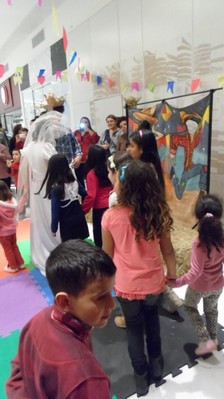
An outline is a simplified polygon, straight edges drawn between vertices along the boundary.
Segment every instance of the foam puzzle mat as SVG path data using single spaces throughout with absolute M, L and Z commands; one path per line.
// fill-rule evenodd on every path
M 53 303 L 53 296 L 46 279 L 32 264 L 30 257 L 29 228 L 29 220 L 19 221 L 17 237 L 19 247 L 27 265 L 26 269 L 13 275 L 4 272 L 3 268 L 6 262 L 1 246 L 0 249 L 0 371 L 0 399 L 6 399 L 5 388 L 5 382 L 9 376 L 11 367 L 10 362 L 14 357 L 17 352 L 19 338 L 21 329 L 29 320 L 34 315 L 42 309 Z M 120 313 L 119 306 L 117 306 L 107 326 L 102 329 L 95 329 L 93 333 L 93 349 L 102 366 L 109 376 L 111 381 L 111 399 L 125 399 L 135 393 L 135 386 L 133 377 L 133 373 L 128 354 L 127 347 L 126 331 L 116 327 L 113 320 L 115 315 Z M 190 323 L 186 319 L 183 309 L 172 316 L 163 312 L 160 314 L 162 346 L 164 358 L 164 383 L 166 378 L 175 377 L 184 372 L 184 367 L 192 367 L 198 363 L 194 350 L 197 344 L 197 338 Z M 224 348 L 224 334 L 223 327 L 219 326 L 219 337 L 220 349 Z

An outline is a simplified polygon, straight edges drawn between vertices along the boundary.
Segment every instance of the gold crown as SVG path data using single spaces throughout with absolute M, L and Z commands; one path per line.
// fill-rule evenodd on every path
M 41 105 L 41 107 L 46 109 L 47 110 L 52 110 L 55 108 L 53 107 L 58 107 L 63 105 L 65 101 L 65 98 L 62 96 L 58 98 L 54 96 L 56 95 L 53 94 L 51 93 L 46 96 L 45 94 L 44 96 L 46 100 L 46 103 Z

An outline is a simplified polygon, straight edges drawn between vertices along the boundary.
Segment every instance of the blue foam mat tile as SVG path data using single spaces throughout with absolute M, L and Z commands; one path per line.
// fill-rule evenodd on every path
M 45 298 L 47 302 L 48 305 L 50 305 L 53 303 L 54 299 L 54 297 L 52 292 L 50 288 L 47 280 L 46 277 L 41 274 L 38 268 L 36 268 L 31 271 L 30 272 L 31 275 L 33 280 L 39 288 L 39 289 Z

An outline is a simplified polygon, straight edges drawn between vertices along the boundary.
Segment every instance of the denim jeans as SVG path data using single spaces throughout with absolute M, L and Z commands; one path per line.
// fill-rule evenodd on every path
M 158 309 L 158 302 L 161 295 L 154 295 L 150 294 L 143 300 L 130 300 L 119 297 L 118 299 L 125 317 L 128 343 L 128 349 L 132 364 L 133 367 L 136 373 L 142 374 L 148 370 L 148 361 L 150 358 L 157 358 L 161 356 L 161 350 L 160 327 Z M 145 353 L 145 336 L 146 338 L 146 342 L 147 356 Z

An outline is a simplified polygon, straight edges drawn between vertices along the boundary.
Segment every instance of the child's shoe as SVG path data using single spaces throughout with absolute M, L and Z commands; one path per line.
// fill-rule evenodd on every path
M 204 342 L 200 342 L 198 346 L 195 351 L 195 354 L 198 355 L 202 355 L 213 352 L 213 351 L 217 349 L 217 345 L 214 341 L 210 340 L 208 340 Z
M 7 265 L 7 266 L 4 267 L 4 271 L 10 273 L 14 273 L 18 272 L 19 269 L 17 268 L 11 268 L 11 267 Z
M 19 266 L 20 271 L 21 270 L 26 268 L 26 266 L 27 265 L 23 264 Z
M 125 317 L 122 315 L 118 315 L 120 316 L 116 316 L 114 319 L 114 321 L 117 327 L 122 328 L 126 328 L 126 324 Z

